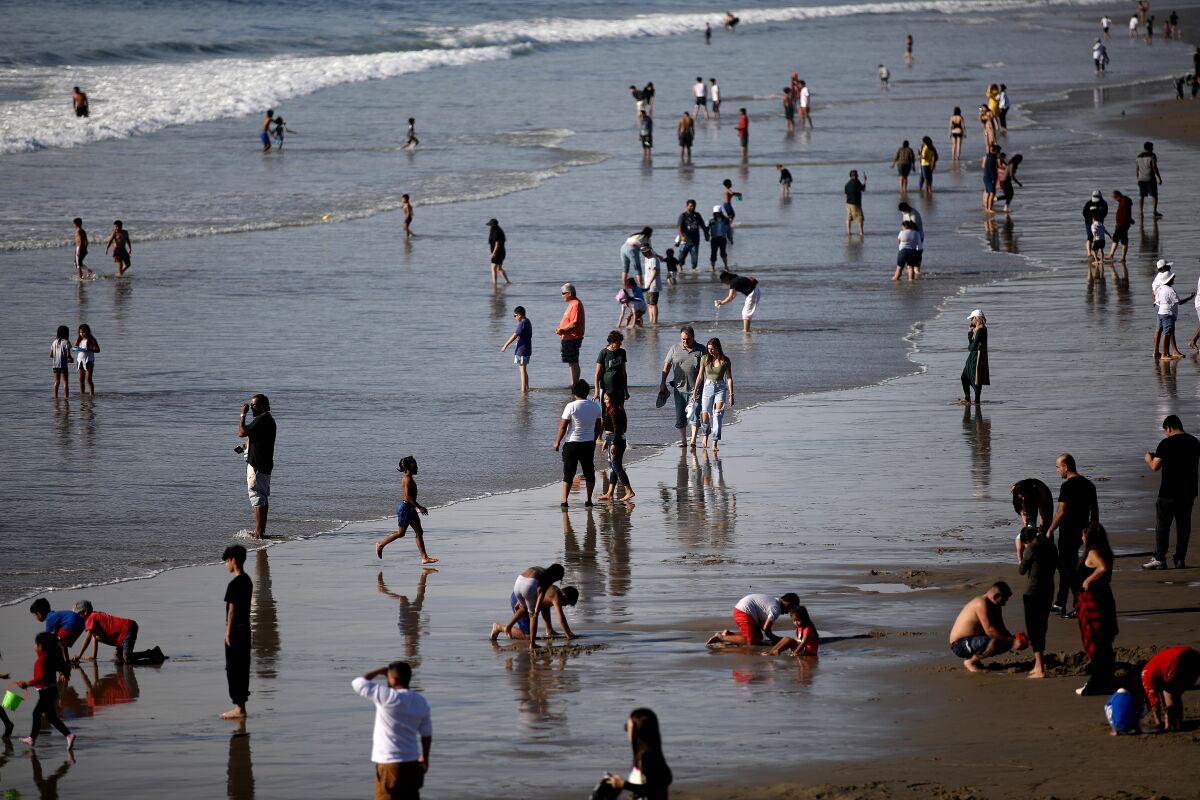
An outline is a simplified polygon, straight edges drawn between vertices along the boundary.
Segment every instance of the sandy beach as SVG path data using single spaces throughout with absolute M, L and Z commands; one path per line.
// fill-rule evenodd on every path
M 1000 578 L 1022 591 L 1011 540 L 1019 527 L 1008 489 L 1019 478 L 1039 477 L 1056 490 L 1055 456 L 1070 451 L 1098 488 L 1101 517 L 1117 552 L 1118 668 L 1126 671 L 1164 645 L 1198 644 L 1200 570 L 1140 571 L 1151 550 L 1158 479 L 1140 458 L 1160 440 L 1163 416 L 1178 413 L 1189 430 L 1200 431 L 1200 355 L 1166 363 L 1149 358 L 1154 315 L 1149 288 L 1156 258 L 1174 258 L 1181 295 L 1198 279 L 1196 104 L 1129 100 L 1137 86 L 1112 89 L 1098 102 L 1086 88 L 1021 110 L 1027 185 L 1011 218 L 979 216 L 977 157 L 948 170 L 935 201 L 955 227 L 936 232 L 944 244 L 926 279 L 934 288 L 883 285 L 891 268 L 827 230 L 843 277 L 817 279 L 793 269 L 782 247 L 756 252 L 793 298 L 819 292 L 831 310 L 861 326 L 851 345 L 877 350 L 859 359 L 813 317 L 744 336 L 720 330 L 750 360 L 757 342 L 787 335 L 822 339 L 807 381 L 842 374 L 838 388 L 779 397 L 775 384 L 727 430 L 718 455 L 661 446 L 672 434 L 670 408 L 652 413 L 653 380 L 638 377 L 641 432 L 628 458 L 636 502 L 584 508 L 578 492 L 561 512 L 557 483 L 435 506 L 425 521 L 427 546 L 441 562 L 423 571 L 410 538 L 397 541 L 377 560 L 373 543 L 395 526 L 392 518 L 356 521 L 318 535 L 324 516 L 300 537 L 252 552 L 245 568 L 255 583 L 250 715 L 243 724 L 216 719 L 227 703 L 222 651 L 224 572 L 215 549 L 206 565 L 168 568 L 155 577 L 45 594 L 55 609 L 81 599 L 140 623 L 139 648 L 159 645 L 171 658 L 159 667 L 112 665 L 110 648 L 72 675 L 62 714 L 80 737 L 71 765 L 56 734 L 44 735 L 35 750 L 7 741 L 0 755 L 0 790 L 5 797 L 344 798 L 369 795 L 372 706 L 350 690 L 350 679 L 399 657 L 414 665 L 414 685 L 433 707 L 434 745 L 424 795 L 429 798 L 580 797 L 607 771 L 626 772 L 630 753 L 621 725 L 632 707 L 649 706 L 660 716 L 677 799 L 819 800 L 1200 797 L 1200 709 L 1189 695 L 1182 734 L 1109 737 L 1101 697 L 1075 696 L 1084 679 L 1077 622 L 1050 619 L 1048 678 L 1029 681 L 1024 653 L 997 658 L 983 674 L 968 674 L 947 646 L 948 627 L 962 604 Z M 1134 192 L 1133 157 L 1146 137 L 1162 141 L 1164 219 L 1134 226 L 1128 261 L 1088 281 L 1078 210 L 1094 185 Z M 822 655 L 813 663 L 703 647 L 710 632 L 732 625 L 731 607 L 743 594 L 797 592 L 822 633 Z M 513 578 L 525 566 L 561 562 L 582 600 L 567 613 L 580 639 L 537 647 L 486 640 L 491 622 L 506 620 Z M 968 314 L 978 307 L 988 315 L 992 380 L 979 407 L 958 405 Z M 36 624 L 23 602 L 0 607 L 0 671 L 28 679 Z M 541 454 L 503 453 L 503 470 L 515 484 L 542 482 L 553 431 L 531 432 L 527 416 L 518 433 L 540 443 Z M 363 231 L 396 225 L 395 213 L 329 230 L 330 252 L 351 249 Z M 874 295 L 894 291 L 894 307 L 925 312 L 902 340 L 896 316 L 871 320 Z M 651 377 L 676 329 L 666 324 L 637 341 Z M 348 421 L 328 416 L 329 439 L 400 408 L 369 406 Z M 224 237 L 216 247 L 231 255 L 248 243 L 278 245 L 291 233 Z M 353 454 L 333 458 L 294 465 L 354 479 Z M 877 166 L 879 209 L 894 208 L 894 177 Z M 1185 346 L 1195 320 L 1190 302 L 1180 308 L 1179 342 Z M 491 298 L 489 335 L 506 323 L 504 299 Z M 565 177 L 554 190 L 576 199 L 586 178 Z M 817 206 L 841 200 L 822 187 L 806 200 Z M 1024 627 L 1018 601 L 1006 609 L 1010 629 Z M 139 540 L 137 558 L 153 564 L 155 549 Z M 435 408 L 449 428 L 463 409 Z M 877 236 L 894 253 L 890 218 Z M 707 284 L 686 290 L 708 305 Z M 20 736 L 29 722 L 24 708 L 14 716 Z M 422 478 L 438 466 L 422 454 Z

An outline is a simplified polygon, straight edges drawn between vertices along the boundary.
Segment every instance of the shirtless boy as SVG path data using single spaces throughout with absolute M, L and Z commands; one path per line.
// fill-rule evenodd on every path
M 1002 617 L 1002 609 L 1012 595 L 1012 590 L 1004 581 L 998 581 L 984 594 L 974 598 L 963 607 L 950 632 L 949 645 L 954 654 L 964 659 L 964 667 L 973 672 L 981 672 L 983 659 L 1024 647 L 1005 627 Z
M 107 254 L 111 246 L 113 253 L 113 259 L 117 266 L 117 277 L 123 276 L 130 266 L 132 245 L 129 234 L 125 231 L 121 219 L 113 222 L 113 230 L 106 242 L 105 253 Z
M 413 208 L 410 202 L 408 194 L 403 194 L 401 199 L 402 201 L 402 211 L 404 215 L 403 228 L 406 238 L 412 238 L 414 234 L 411 232 L 410 225 L 413 218 Z
M 92 270 L 86 266 L 84 262 L 88 253 L 88 239 L 86 231 L 82 228 L 82 218 L 76 218 L 73 220 L 74 230 L 75 252 L 75 265 L 76 277 L 81 280 L 85 271 L 90 278 L 93 274 Z

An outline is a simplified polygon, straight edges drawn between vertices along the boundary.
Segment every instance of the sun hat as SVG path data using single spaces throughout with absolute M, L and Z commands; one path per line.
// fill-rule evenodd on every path
M 713 213 L 719 213 L 723 212 L 723 207 L 720 205 L 714 205 L 713 209 Z
M 1173 266 L 1173 262 L 1166 259 L 1159 259 L 1156 264 L 1157 270 L 1161 271 L 1169 269 Z
M 1163 278 L 1162 283 L 1165 284 L 1171 283 L 1176 277 L 1174 273 L 1169 273 Z
M 986 321 L 986 318 L 980 308 L 975 310 L 971 312 L 967 319 L 969 321 L 977 317 Z

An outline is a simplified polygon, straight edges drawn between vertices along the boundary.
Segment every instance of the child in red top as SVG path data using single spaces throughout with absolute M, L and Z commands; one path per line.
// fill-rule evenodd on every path
M 1141 674 L 1142 681 L 1150 709 L 1154 713 L 1159 729 L 1181 731 L 1183 709 L 1182 694 L 1195 685 L 1200 675 L 1200 653 L 1185 645 L 1163 649 L 1148 661 Z
M 796 657 L 813 656 L 818 655 L 819 637 L 816 627 L 804 606 L 798 606 L 790 611 L 790 616 L 795 626 L 796 632 L 796 638 L 784 637 L 769 651 L 765 651 L 763 655 L 775 655 L 786 652 Z
M 33 677 L 28 681 L 18 681 L 17 685 L 23 688 L 35 688 L 38 693 L 38 698 L 32 714 L 32 724 L 30 736 L 21 739 L 22 743 L 33 747 L 39 734 L 43 717 L 66 738 L 68 751 L 72 750 L 75 736 L 58 717 L 57 710 L 58 691 L 57 682 L 58 673 L 67 671 L 61 656 L 61 647 L 53 633 L 41 632 L 35 638 L 35 649 L 38 655 L 35 664 Z

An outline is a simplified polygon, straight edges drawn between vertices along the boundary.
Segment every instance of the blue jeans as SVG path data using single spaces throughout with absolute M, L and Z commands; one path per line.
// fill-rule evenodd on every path
M 933 180 L 933 167 L 926 165 L 922 165 L 920 171 L 919 188 L 924 188 L 927 184 L 932 188 Z
M 623 275 L 636 274 L 640 280 L 642 273 L 642 264 L 640 250 L 638 245 L 622 244 L 620 252 Z
M 701 403 L 701 411 L 708 415 L 709 419 L 704 431 L 706 437 L 711 434 L 716 441 L 720 441 L 724 406 L 727 405 L 728 395 L 726 383 L 724 379 L 716 381 L 704 381 Z M 722 409 L 716 411 L 715 406 L 717 401 L 722 402 Z
M 676 419 L 675 427 L 680 430 L 685 430 L 688 424 L 686 412 L 690 399 L 690 394 L 683 392 L 676 388 L 672 387 L 672 392 L 675 405 Z M 697 421 L 697 427 L 699 427 L 699 415 L 698 410 L 694 417 Z
M 680 266 L 684 265 L 690 252 L 692 263 L 692 268 L 696 269 L 698 265 L 699 243 L 699 235 L 695 239 L 685 238 L 679 252 L 678 257 Z

